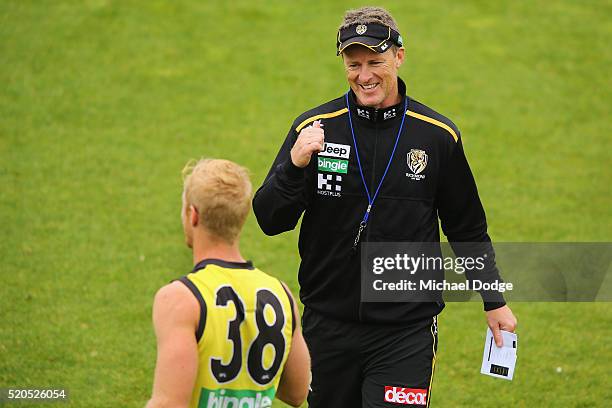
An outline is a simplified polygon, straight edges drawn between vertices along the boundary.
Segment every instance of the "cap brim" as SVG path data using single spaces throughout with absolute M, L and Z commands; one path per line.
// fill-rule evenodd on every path
M 352 45 L 359 45 L 364 46 L 370 49 L 375 52 L 380 53 L 384 52 L 390 48 L 391 43 L 389 39 L 385 39 L 383 40 L 365 36 L 359 37 L 353 37 L 341 43 L 338 47 L 337 52 L 337 56 L 341 53 L 348 47 Z

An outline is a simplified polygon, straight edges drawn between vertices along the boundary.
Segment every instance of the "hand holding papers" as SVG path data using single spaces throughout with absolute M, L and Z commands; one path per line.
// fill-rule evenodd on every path
M 512 380 L 517 356 L 517 334 L 502 330 L 503 342 L 503 347 L 497 347 L 491 331 L 488 327 L 486 336 L 481 369 L 481 373 L 487 375 L 508 380 Z

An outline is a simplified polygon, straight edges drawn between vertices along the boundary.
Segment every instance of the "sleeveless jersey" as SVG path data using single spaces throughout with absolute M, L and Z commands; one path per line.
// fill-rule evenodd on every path
M 200 304 L 200 320 L 196 333 L 199 356 L 199 367 L 190 407 L 206 408 L 241 407 L 262 408 L 271 407 L 290 348 L 295 323 L 293 315 L 292 300 L 280 281 L 253 267 L 250 262 L 242 263 L 230 262 L 214 259 L 206 259 L 196 265 L 193 272 L 180 279 L 192 292 Z

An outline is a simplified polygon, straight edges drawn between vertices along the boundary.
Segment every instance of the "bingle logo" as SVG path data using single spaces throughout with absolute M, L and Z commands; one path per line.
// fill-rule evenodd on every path
M 337 173 L 341 173 L 346 174 L 348 170 L 348 160 L 336 159 L 329 158 L 323 157 L 318 157 L 318 171 L 325 171 Z
M 210 390 L 202 387 L 201 395 L 199 401 L 199 407 L 214 408 L 271 408 L 275 390 L 271 388 L 267 390 L 258 391 L 248 390 L 236 390 L 214 389 Z
M 385 401 L 404 405 L 427 405 L 427 389 L 416 389 L 399 387 L 395 387 L 385 386 Z
M 329 143 L 325 143 L 324 150 L 318 154 L 321 156 L 334 157 L 344 159 L 348 159 L 350 154 L 350 146 L 341 144 Z

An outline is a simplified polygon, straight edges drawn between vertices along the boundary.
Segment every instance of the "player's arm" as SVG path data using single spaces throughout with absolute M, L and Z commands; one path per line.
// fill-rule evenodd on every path
M 295 323 L 295 330 L 292 337 L 292 341 L 289 354 L 286 362 L 284 366 L 276 396 L 277 398 L 290 405 L 296 407 L 301 406 L 308 394 L 308 389 L 310 382 L 310 359 L 309 352 L 302 334 L 300 322 L 300 317 L 296 302 L 293 300 L 293 316 Z M 287 286 L 283 283 L 289 296 L 293 297 Z
M 157 339 L 157 357 L 152 397 L 145 408 L 172 407 L 188 407 L 190 402 L 198 368 L 198 352 L 195 334 L 200 314 L 198 302 L 189 289 L 179 282 L 173 282 L 160 289 L 155 297 L 153 308 L 153 322 Z

